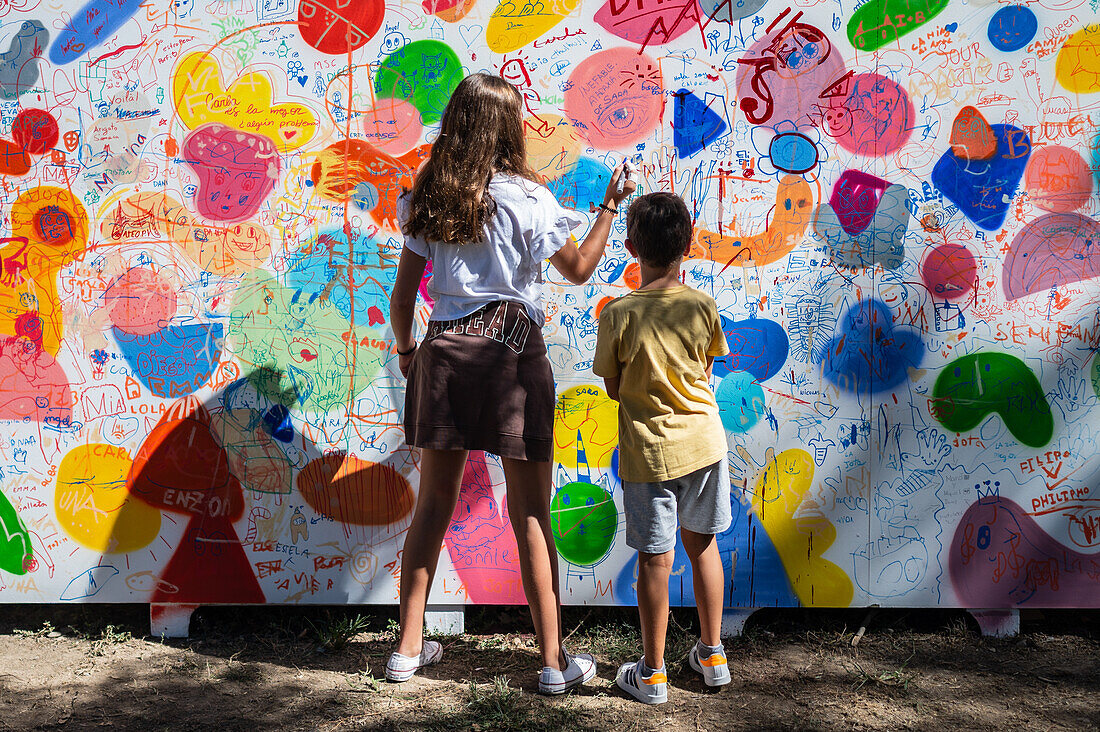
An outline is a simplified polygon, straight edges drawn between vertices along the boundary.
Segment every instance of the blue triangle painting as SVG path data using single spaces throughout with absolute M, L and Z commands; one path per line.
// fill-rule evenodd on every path
M 674 131 L 674 144 L 680 158 L 687 158 L 699 151 L 722 134 L 727 128 L 726 121 L 702 100 L 686 89 L 680 89 L 674 95 L 675 102 L 673 123 Z

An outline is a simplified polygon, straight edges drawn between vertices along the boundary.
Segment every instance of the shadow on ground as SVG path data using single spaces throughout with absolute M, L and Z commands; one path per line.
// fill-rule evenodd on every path
M 217 607 L 200 609 L 193 618 L 191 639 L 177 641 L 148 638 L 147 605 L 73 606 L 0 607 L 0 649 L 6 664 L 0 679 L 0 729 L 84 729 L 337 730 L 482 730 L 911 729 L 1096 728 L 1100 673 L 1100 613 L 1093 611 L 1048 611 L 1025 614 L 1019 639 L 982 639 L 966 613 L 937 610 L 884 610 L 873 616 L 859 645 L 851 645 L 867 611 L 769 610 L 752 617 L 742 638 L 727 641 L 734 683 L 716 694 L 676 661 L 697 637 L 693 611 L 676 609 L 669 635 L 670 703 L 652 709 L 625 699 L 612 682 L 616 667 L 641 653 L 634 609 L 568 607 L 563 614 L 570 649 L 595 653 L 599 662 L 598 680 L 566 698 L 547 699 L 533 694 L 539 662 L 526 608 L 471 608 L 465 636 L 444 639 L 445 658 L 405 685 L 386 684 L 378 674 L 394 642 L 395 608 L 341 608 Z

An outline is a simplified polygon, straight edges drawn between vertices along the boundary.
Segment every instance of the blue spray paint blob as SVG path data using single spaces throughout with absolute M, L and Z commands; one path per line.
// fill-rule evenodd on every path
M 560 176 L 548 182 L 547 186 L 563 207 L 587 210 L 590 203 L 600 203 L 603 199 L 606 187 L 610 180 L 612 171 L 601 162 L 590 158 L 581 157 Z
M 282 404 L 274 404 L 263 416 L 263 421 L 266 431 L 276 439 L 284 443 L 288 443 L 294 438 L 294 432 L 293 425 L 290 418 L 289 410 Z
M 193 323 L 169 326 L 149 335 L 132 335 L 114 327 L 113 335 L 121 353 L 140 382 L 155 396 L 163 398 L 176 398 L 191 394 L 208 381 L 219 360 L 223 331 L 222 323 Z
M 764 381 L 779 373 L 787 357 L 789 349 L 789 339 L 783 327 L 774 321 L 762 318 L 755 318 L 736 322 L 722 316 L 722 326 L 731 354 L 715 359 L 713 373 L 719 377 L 725 377 L 735 371 L 749 372 L 758 382 Z
M 723 425 L 729 432 L 744 433 L 752 429 L 766 413 L 763 389 L 751 373 L 740 371 L 734 371 L 722 379 L 715 391 L 715 395 Z
M 797 607 L 799 603 L 791 588 L 787 575 L 772 541 L 758 519 L 745 508 L 735 497 L 731 497 L 733 521 L 729 528 L 715 537 L 722 560 L 726 591 L 724 598 L 724 607 Z M 672 606 L 692 606 L 696 604 L 693 588 L 693 571 L 678 531 L 668 595 Z M 637 555 L 624 565 L 614 582 L 615 600 L 624 605 L 636 604 Z
M 1036 35 L 1038 27 L 1037 17 L 1029 8 L 1020 6 L 1007 6 L 995 13 L 990 22 L 987 31 L 989 40 L 994 47 L 1003 52 L 1013 52 L 1025 47 Z
M 285 281 L 285 287 L 298 290 L 291 305 L 307 305 L 327 292 L 328 299 L 345 318 L 351 319 L 353 307 L 356 325 L 381 327 L 388 317 L 389 299 L 396 276 L 396 268 L 383 262 L 379 243 L 371 237 L 359 236 L 349 237 L 341 230 L 319 234 L 315 242 L 289 257 Z M 348 288 L 348 271 L 350 265 L 355 285 L 354 302 Z
M 674 113 L 673 117 L 674 145 L 680 158 L 687 158 L 701 150 L 724 133 L 727 128 L 726 121 L 702 100 L 687 89 L 681 89 L 674 93 Z
M 805 173 L 817 166 L 818 160 L 818 151 L 814 143 L 802 134 L 794 132 L 778 134 L 773 138 L 769 146 L 769 157 L 773 166 L 777 169 L 786 172 L 798 174 Z
M 102 0 L 93 0 L 73 14 L 70 22 L 62 32 L 58 34 L 49 51 L 49 58 L 56 66 L 62 66 L 75 60 L 85 53 L 97 47 L 114 36 L 117 30 L 137 12 L 144 0 L 120 0 L 113 2 Z
M 836 335 L 829 341 L 823 366 L 823 375 L 827 380 L 848 391 L 876 393 L 891 390 L 903 383 L 908 377 L 908 369 L 918 367 L 922 359 L 924 347 L 918 333 L 912 328 L 894 325 L 889 309 L 880 300 L 861 300 L 850 308 L 842 318 Z
M 933 184 L 973 222 L 985 230 L 994 231 L 1002 226 L 1025 169 L 1031 150 L 1030 138 L 1024 131 L 1009 125 L 995 124 L 990 126 L 997 140 L 997 148 L 993 157 L 987 160 L 968 160 L 957 156 L 949 149 L 939 160 L 933 170 L 931 177 Z

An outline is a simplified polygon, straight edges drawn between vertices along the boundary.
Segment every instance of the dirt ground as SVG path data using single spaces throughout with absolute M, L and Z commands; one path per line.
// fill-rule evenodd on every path
M 726 641 L 733 683 L 715 694 L 674 661 L 694 640 L 692 611 L 675 610 L 669 645 L 669 703 L 649 708 L 626 698 L 613 684 L 617 665 L 640 654 L 633 610 L 568 608 L 563 614 L 572 650 L 594 652 L 600 664 L 597 679 L 580 691 L 549 700 L 534 693 L 538 662 L 525 608 L 473 608 L 467 612 L 467 635 L 444 639 L 445 659 L 404 685 L 386 684 L 380 672 L 393 643 L 395 625 L 393 608 L 202 608 L 193 617 L 190 640 L 150 639 L 146 606 L 10 606 L 0 609 L 0 729 L 269 730 L 598 730 L 859 729 L 1100 729 L 1100 613 L 1093 611 L 1027 612 L 1019 638 L 999 640 L 979 637 L 976 625 L 963 613 L 923 610 L 878 612 L 856 648 L 851 640 L 866 614 L 862 611 L 761 611 L 751 619 L 743 637 Z

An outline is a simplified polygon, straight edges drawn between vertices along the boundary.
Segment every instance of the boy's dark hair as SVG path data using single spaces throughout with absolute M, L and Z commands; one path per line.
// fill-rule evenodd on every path
M 639 197 L 631 205 L 627 213 L 627 234 L 640 260 L 655 268 L 666 268 L 682 255 L 692 238 L 693 229 L 691 216 L 684 201 L 677 195 L 667 192 L 654 192 Z

